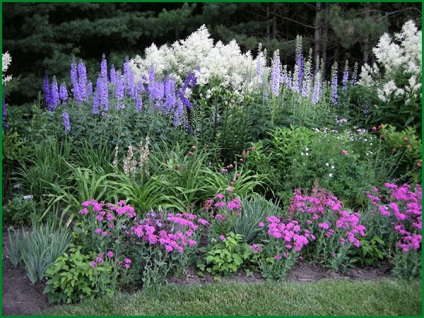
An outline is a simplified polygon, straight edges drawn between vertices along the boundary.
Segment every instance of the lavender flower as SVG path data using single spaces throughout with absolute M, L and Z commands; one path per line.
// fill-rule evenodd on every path
M 53 111 L 60 102 L 59 97 L 59 91 L 57 82 L 55 76 L 53 76 L 53 78 L 51 90 L 51 97 L 52 105 L 51 103 L 52 108 L 51 108 Z
M 63 114 L 63 120 L 64 128 L 65 132 L 69 132 L 71 129 L 69 115 L 67 111 L 66 110 Z
M 338 95 L 337 91 L 338 85 L 337 63 L 336 61 L 333 65 L 332 70 L 332 77 L 331 75 L 332 81 L 331 92 L 331 96 L 330 98 L 332 103 L 336 105 L 338 104 Z
M 302 89 L 303 85 L 302 85 L 304 66 L 304 60 L 302 52 L 302 38 L 301 36 L 297 36 L 296 39 L 296 64 L 298 68 L 297 78 L 298 84 L 298 90 L 296 91 L 300 92 Z
M 104 111 L 108 112 L 108 103 L 109 103 L 108 99 L 109 95 L 108 88 L 107 79 L 106 79 L 102 77 L 100 81 L 100 88 L 99 92 L 100 96 L 100 102 Z
M 281 78 L 280 63 L 279 50 L 276 50 L 274 53 L 272 69 L 272 95 L 277 96 L 279 95 L 280 85 L 280 76 Z
M 189 100 L 186 98 L 181 90 L 180 90 L 177 92 L 178 96 L 185 107 L 186 106 L 187 108 L 191 108 L 192 106 Z
M 78 83 L 78 77 L 77 70 L 77 66 L 75 62 L 75 57 L 73 56 L 72 58 L 70 74 L 71 80 L 71 82 L 75 87 Z
M 87 81 L 86 68 L 81 59 L 78 65 L 79 84 L 78 82 L 81 98 L 82 100 L 86 100 L 87 98 L 86 85 Z
M 256 60 L 256 76 L 259 80 L 259 87 L 262 87 L 263 85 L 263 52 L 260 52 Z M 260 47 L 261 49 L 261 46 Z
M 65 104 L 67 100 L 68 96 L 68 94 L 65 82 L 63 82 L 60 87 L 59 92 L 59 98 L 61 99 L 63 104 Z
M 107 80 L 107 61 L 105 57 L 105 54 L 102 55 L 101 70 L 101 77 L 106 80 Z

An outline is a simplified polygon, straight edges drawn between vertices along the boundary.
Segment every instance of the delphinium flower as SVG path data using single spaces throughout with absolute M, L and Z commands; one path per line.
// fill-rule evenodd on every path
M 63 120 L 64 128 L 65 132 L 69 132 L 71 130 L 70 121 L 69 115 L 67 111 L 65 111 L 62 116 L 63 116 Z
M 314 80 L 314 88 L 312 96 L 312 101 L 315 106 L 321 98 L 322 94 L 322 84 L 321 75 L 321 71 L 317 71 L 319 72 L 316 72 Z
M 86 93 L 87 97 L 91 96 L 93 92 L 93 86 L 91 81 L 88 81 L 87 85 L 87 89 Z
M 115 84 L 115 96 L 117 100 L 116 110 L 117 109 L 122 109 L 125 107 L 124 106 L 122 102 L 124 95 L 125 88 L 124 84 L 120 71 L 117 71 L 116 73 Z
M 78 78 L 78 74 L 77 65 L 75 61 L 75 57 L 72 58 L 70 74 L 72 86 L 71 92 L 72 90 L 73 96 L 75 101 L 80 102 L 82 101 L 82 98 L 80 90 Z
M 312 48 L 309 53 L 309 57 L 307 61 L 304 66 L 304 73 L 302 83 L 302 97 L 309 97 L 311 88 L 312 72 Z
M 87 100 L 88 95 L 86 90 L 87 80 L 86 68 L 85 65 L 81 59 L 78 64 L 78 84 L 81 97 L 82 100 Z
M 277 49 L 274 53 L 272 67 L 272 76 L 271 80 L 272 90 L 272 95 L 277 96 L 279 95 L 280 87 L 281 72 L 280 67 L 280 61 L 279 50 Z
M 264 61 L 264 55 L 262 51 L 261 52 L 262 44 L 259 44 L 259 51 L 258 55 L 256 59 L 256 76 L 258 79 L 259 83 L 259 87 L 262 87 L 263 83 L 263 79 L 264 73 L 263 75 Z
M 46 72 L 44 80 L 43 90 L 44 90 L 46 106 L 49 111 L 52 111 L 52 107 L 53 103 L 51 93 L 48 76 L 47 72 Z
M 298 35 L 296 38 L 296 56 L 297 76 L 297 82 L 298 86 L 297 91 L 300 92 L 302 91 L 302 86 L 304 67 L 304 58 L 302 52 L 302 37 Z
M 92 114 L 99 114 L 99 92 L 96 88 L 96 90 L 94 94 L 93 101 L 93 105 Z
M 109 95 L 107 79 L 106 79 L 102 77 L 100 81 L 101 85 L 100 86 L 99 95 L 100 99 L 100 103 L 102 107 L 103 111 L 107 112 L 109 107 Z
M 2 99 L 2 127 L 3 129 L 8 127 L 9 126 L 7 122 L 6 113 L 6 104 L 4 99 Z
M 338 85 L 338 77 L 337 70 L 338 72 L 337 62 L 335 62 L 332 67 L 331 78 L 331 96 L 330 98 L 332 103 L 336 105 L 338 104 L 338 95 L 337 91 Z
M 165 101 L 164 105 L 165 107 L 165 113 L 168 114 L 175 108 L 177 100 L 175 93 L 176 88 L 176 84 L 173 80 L 168 77 L 165 77 L 164 83 Z
M 104 78 L 107 82 L 107 61 L 105 55 L 105 54 L 102 55 L 101 68 L 101 76 L 103 80 Z
M 110 82 L 114 84 L 116 81 L 116 73 L 115 69 L 114 64 L 112 64 L 110 70 Z
M 59 90 L 55 75 L 53 77 L 51 89 L 51 102 L 52 100 L 51 109 L 53 111 L 60 102 L 59 95 Z
M 343 88 L 342 88 L 344 92 L 346 92 L 348 88 L 349 71 L 348 70 L 348 61 L 346 61 L 345 68 L 343 73 L 343 77 L 342 81 L 343 85 Z
M 68 96 L 68 94 L 65 82 L 63 82 L 60 87 L 59 92 L 59 97 L 61 101 L 62 99 L 62 103 L 65 104 L 67 100 Z

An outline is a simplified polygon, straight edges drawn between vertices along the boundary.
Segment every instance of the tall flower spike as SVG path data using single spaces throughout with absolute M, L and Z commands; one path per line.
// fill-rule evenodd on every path
M 59 97 L 59 90 L 55 75 L 53 77 L 51 91 L 52 109 L 53 110 L 58 106 L 60 102 Z
M 337 62 L 335 62 L 332 67 L 332 71 L 331 78 L 332 79 L 331 86 L 331 96 L 330 98 L 332 103 L 336 105 L 338 104 L 338 95 L 337 91 L 338 85 L 338 75 L 337 73 L 338 69 Z
M 59 97 L 61 101 L 62 99 L 62 103 L 65 104 L 67 100 L 68 96 L 68 94 L 65 82 L 63 82 L 60 87 L 59 92 Z
M 63 116 L 63 120 L 64 128 L 65 132 L 69 132 L 71 130 L 70 121 L 69 115 L 67 111 L 65 111 L 62 116 Z
M 272 72 L 272 95 L 277 96 L 279 95 L 280 87 L 281 72 L 280 67 L 280 61 L 279 50 L 277 49 L 274 53 L 273 59 Z
M 8 127 L 8 125 L 6 115 L 7 115 L 6 112 L 6 104 L 4 99 L 2 99 L 2 128 L 4 129 Z
M 105 54 L 102 55 L 101 68 L 101 77 L 106 80 L 107 80 L 107 61 L 105 55 Z
M 348 65 L 348 61 L 346 60 L 345 64 L 345 68 L 344 70 L 342 82 L 343 84 L 343 91 L 346 92 L 348 88 L 348 80 L 349 76 Z
M 53 105 L 51 94 L 50 86 L 48 77 L 48 73 L 46 72 L 44 80 L 43 91 L 44 89 L 45 98 L 45 102 L 48 110 L 51 111 L 52 111 L 52 103 Z

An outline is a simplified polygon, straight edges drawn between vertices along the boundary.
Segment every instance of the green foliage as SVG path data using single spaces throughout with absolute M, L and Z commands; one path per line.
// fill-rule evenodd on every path
M 21 265 L 25 266 L 26 273 L 32 284 L 34 284 L 39 280 L 43 280 L 46 271 L 49 266 L 55 262 L 57 258 L 65 252 L 71 240 L 71 235 L 65 228 L 58 226 L 57 222 L 50 221 L 46 224 L 40 225 L 33 221 L 31 232 L 27 232 L 23 229 L 17 231 L 12 228 L 9 229 L 9 235 L 11 243 L 11 260 L 14 265 Z
M 223 275 L 227 276 L 237 272 L 238 269 L 241 268 L 244 262 L 249 259 L 252 253 L 246 243 L 243 243 L 243 239 L 241 235 L 233 232 L 229 232 L 224 239 L 215 242 L 205 255 L 204 260 L 206 265 L 201 261 L 198 262 L 197 267 L 203 271 L 205 270 L 214 275 Z
M 267 200 L 261 196 L 257 196 L 249 199 L 245 198 L 241 199 L 242 208 L 240 217 L 234 219 L 232 223 L 232 229 L 236 234 L 240 234 L 245 242 L 249 244 L 260 242 L 263 237 L 261 236 L 262 231 L 259 226 L 259 222 L 263 221 L 267 217 L 273 215 L 277 215 L 281 214 L 279 206 Z
M 47 270 L 45 274 L 47 280 L 44 292 L 48 297 L 49 303 L 60 303 L 62 302 L 71 303 L 80 301 L 84 299 L 92 299 L 100 295 L 113 295 L 113 292 L 109 285 L 111 281 L 112 266 L 106 262 L 94 268 L 90 266 L 90 261 L 95 258 L 95 253 L 88 255 L 82 254 L 81 247 L 71 247 L 68 252 L 58 258 Z
M 365 267 L 378 267 L 381 265 L 381 261 L 386 257 L 385 244 L 383 240 L 379 236 L 375 236 L 369 240 L 366 238 L 360 238 L 360 248 L 351 251 L 352 257 L 353 262 Z
M 15 196 L 8 202 L 6 206 L 3 206 L 2 213 L 2 217 L 3 223 L 14 225 L 29 225 L 31 221 L 31 215 L 36 214 L 37 212 L 37 206 L 35 202 L 32 198 L 26 199 L 22 196 Z
M 395 254 L 392 260 L 394 266 L 393 269 L 393 273 L 396 278 L 406 280 L 414 280 L 418 279 L 421 280 L 422 274 L 422 252 L 420 248 L 419 250 L 413 249 L 410 250 L 406 253 L 401 250 L 402 249 L 397 249 Z

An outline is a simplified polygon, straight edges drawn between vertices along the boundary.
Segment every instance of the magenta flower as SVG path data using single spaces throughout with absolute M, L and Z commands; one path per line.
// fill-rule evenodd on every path
M 275 261 L 276 260 L 279 260 L 283 257 L 279 254 L 278 254 L 274 256 Z
M 220 235 L 219 238 L 219 239 L 223 241 L 227 238 L 223 235 Z
M 108 258 L 112 258 L 114 255 L 113 251 L 108 251 L 106 255 L 107 255 Z
M 94 261 L 93 260 L 90 264 L 91 267 L 93 268 L 97 267 L 97 263 Z
M 224 195 L 220 193 L 218 194 L 216 194 L 216 198 L 220 199 L 220 200 L 224 199 Z

